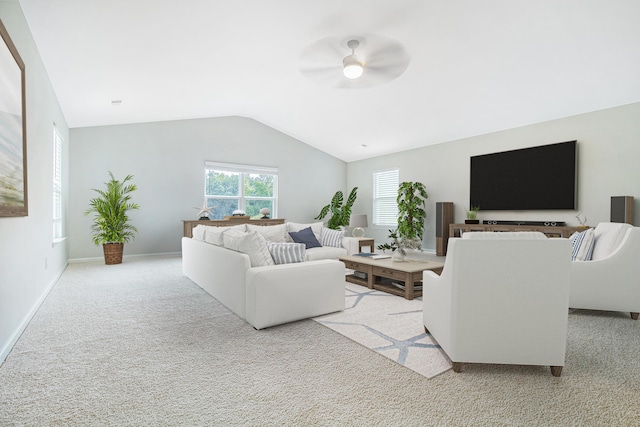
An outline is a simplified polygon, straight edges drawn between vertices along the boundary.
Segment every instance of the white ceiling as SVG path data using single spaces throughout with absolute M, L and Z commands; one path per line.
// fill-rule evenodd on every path
M 78 127 L 236 115 L 253 118 L 343 160 L 352 161 L 640 101 L 640 1 L 632 0 L 179 0 L 19 0 L 70 128 Z M 301 55 L 311 44 L 328 37 L 346 38 L 363 34 L 375 34 L 400 41 L 411 57 L 407 71 L 389 83 L 361 89 L 334 88 L 304 77 L 299 69 Z M 123 100 L 122 106 L 111 106 L 111 100 Z M 336 57 L 338 67 L 343 57 Z

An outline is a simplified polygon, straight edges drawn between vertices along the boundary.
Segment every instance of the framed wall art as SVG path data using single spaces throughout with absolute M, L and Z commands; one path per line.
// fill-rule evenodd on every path
M 25 66 L 2 21 L 0 20 L 0 82 L 0 217 L 28 216 L 26 129 L 25 85 Z

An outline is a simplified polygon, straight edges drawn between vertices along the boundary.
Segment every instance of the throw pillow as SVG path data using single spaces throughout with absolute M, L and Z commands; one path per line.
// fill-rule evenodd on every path
M 254 231 L 250 232 L 246 232 L 235 230 L 228 230 L 223 233 L 224 248 L 247 254 L 250 259 L 251 267 L 274 265 L 274 262 L 268 249 L 264 237 Z
M 286 232 L 298 232 L 306 228 L 311 228 L 316 238 L 316 239 L 320 240 L 322 227 L 323 227 L 323 222 L 309 223 L 304 224 L 302 223 L 286 222 Z M 287 235 L 290 238 L 286 241 L 292 242 L 294 241 Z
M 326 246 L 335 247 L 341 248 L 345 232 L 344 230 L 335 230 L 324 227 L 322 227 L 321 236 L 320 243 L 321 241 L 322 246 Z
M 296 232 L 289 232 L 289 234 L 293 240 L 297 243 L 304 243 L 307 249 L 318 247 L 322 246 L 314 234 L 311 228 L 309 227 Z
M 595 234 L 593 229 L 588 229 L 582 232 L 576 232 L 571 235 L 570 239 L 572 243 L 572 261 L 590 261 L 592 258 L 595 240 Z
M 296 263 L 305 261 L 306 248 L 305 244 L 299 243 L 267 243 L 268 249 L 276 265 L 281 264 Z

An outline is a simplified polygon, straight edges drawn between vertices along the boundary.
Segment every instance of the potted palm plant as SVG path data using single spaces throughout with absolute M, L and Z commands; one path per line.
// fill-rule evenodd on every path
M 137 228 L 130 223 L 127 211 L 139 209 L 139 205 L 131 201 L 131 193 L 137 189 L 136 184 L 125 184 L 134 177 L 128 174 L 122 181 L 116 180 L 113 174 L 109 170 L 110 180 L 105 183 L 106 190 L 93 189 L 99 196 L 90 200 L 90 206 L 84 214 L 87 215 L 94 214 L 92 228 L 92 240 L 97 245 L 102 245 L 106 264 L 122 264 L 122 258 L 124 243 L 133 240 Z

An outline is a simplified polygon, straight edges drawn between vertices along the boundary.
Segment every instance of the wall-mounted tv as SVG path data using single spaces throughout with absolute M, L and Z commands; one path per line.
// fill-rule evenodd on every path
M 470 158 L 470 206 L 478 206 L 482 210 L 576 210 L 577 165 L 576 140 L 559 143 L 475 156 Z

